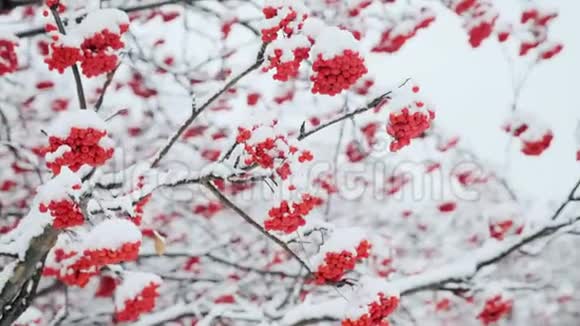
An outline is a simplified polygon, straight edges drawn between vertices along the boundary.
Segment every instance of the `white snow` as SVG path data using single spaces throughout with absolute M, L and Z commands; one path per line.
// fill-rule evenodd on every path
M 331 59 L 336 56 L 342 55 L 344 51 L 349 49 L 354 51 L 358 51 L 358 43 L 350 31 L 346 31 L 334 26 L 324 27 L 316 38 L 315 43 L 311 50 L 311 58 L 318 58 L 319 53 L 325 61 Z
M 109 219 L 100 223 L 91 229 L 84 240 L 84 248 L 89 249 L 114 248 L 113 249 L 121 247 L 124 243 L 131 243 L 140 242 L 142 239 L 142 235 L 138 227 L 133 223 L 124 219 Z
M 61 138 L 66 138 L 69 134 L 71 127 L 84 128 L 92 128 L 98 130 L 105 131 L 107 130 L 105 122 L 102 120 L 94 110 L 86 109 L 88 110 L 70 110 L 60 113 L 53 121 L 50 126 L 46 131 L 51 136 L 55 136 Z

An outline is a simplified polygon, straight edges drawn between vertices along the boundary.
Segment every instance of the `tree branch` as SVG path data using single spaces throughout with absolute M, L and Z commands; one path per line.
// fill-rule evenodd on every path
M 204 111 L 216 100 L 224 93 L 233 86 L 240 80 L 251 72 L 259 67 L 264 61 L 264 55 L 267 44 L 263 43 L 257 55 L 256 60 L 252 65 L 226 83 L 223 88 L 222 88 L 208 99 L 201 107 L 197 108 L 194 107 L 190 116 L 180 127 L 159 152 L 151 164 L 151 167 L 156 167 L 159 163 L 181 136 L 199 115 Z
M 300 141 L 318 132 L 339 122 L 353 117 L 359 114 L 363 113 L 376 107 L 385 100 L 391 99 L 390 95 L 394 92 L 391 90 L 375 98 L 365 106 L 357 109 L 351 112 L 345 114 L 327 122 L 309 131 L 304 130 L 304 124 L 302 125 L 298 139 Z M 398 88 L 401 88 L 407 84 L 410 80 L 408 77 L 404 82 L 399 85 Z

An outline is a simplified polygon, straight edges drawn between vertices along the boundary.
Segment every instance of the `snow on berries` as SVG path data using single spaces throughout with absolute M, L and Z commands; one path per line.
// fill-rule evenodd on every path
M 16 53 L 16 48 L 18 44 L 16 37 L 1 36 L 0 39 L 0 76 L 16 71 L 18 64 L 18 59 Z
M 490 37 L 494 31 L 498 16 L 497 10 L 493 7 L 491 3 L 484 0 L 445 0 L 444 4 L 463 18 L 463 26 L 468 31 L 469 37 L 469 42 L 472 47 L 476 48 L 480 46 L 484 40 Z
M 243 146 L 243 152 L 241 153 L 240 160 L 246 166 L 251 166 L 255 165 L 267 170 L 273 170 L 282 180 L 286 180 L 292 172 L 290 163 L 294 160 L 301 164 L 312 160 L 313 156 L 311 152 L 306 150 L 300 150 L 293 144 L 289 138 L 283 135 L 277 135 L 274 129 L 276 122 L 271 125 L 265 125 L 255 126 L 251 129 L 240 127 L 238 129 L 238 134 L 236 138 L 236 143 Z
M 336 283 L 342 280 L 347 273 L 355 269 L 356 264 L 369 257 L 371 247 L 371 243 L 367 240 L 365 232 L 359 228 L 339 228 L 332 231 L 330 237 L 321 247 L 319 253 L 312 258 L 311 262 L 313 266 L 317 266 L 314 275 L 314 282 L 317 284 Z
M 265 72 L 275 68 L 275 73 L 272 78 L 279 81 L 287 81 L 296 77 L 297 77 L 301 63 L 308 58 L 311 44 L 306 37 L 302 35 L 294 35 L 287 39 L 282 39 L 274 41 L 268 48 L 266 55 L 270 64 L 261 69 Z
M 414 37 L 419 30 L 429 27 L 435 20 L 435 14 L 431 9 L 424 7 L 417 10 L 410 11 L 406 11 L 395 17 L 393 17 L 393 24 L 386 29 L 382 34 L 378 44 L 375 45 L 372 50 L 374 52 L 379 52 L 394 53 L 401 49 L 404 44 L 410 39 Z
M 500 241 L 511 235 L 518 235 L 522 233 L 524 226 L 524 221 L 522 221 L 522 213 L 519 207 L 518 207 L 513 204 L 498 204 L 484 210 L 484 215 L 488 220 L 490 237 L 494 238 Z
M 553 134 L 551 130 L 535 119 L 531 116 L 518 113 L 509 118 L 503 127 L 504 130 L 520 140 L 522 145 L 521 150 L 522 153 L 528 156 L 540 156 L 545 150 L 549 148 L 553 139 Z
M 85 165 L 96 167 L 103 165 L 106 161 L 112 157 L 114 151 L 112 141 L 107 137 L 107 132 L 105 124 L 95 112 L 91 110 L 75 110 L 61 113 L 55 120 L 52 125 L 47 131 L 49 145 L 44 149 L 47 166 L 55 174 L 59 174 L 63 166 L 67 166 L 70 169 L 75 172 Z
M 548 41 L 548 29 L 550 24 L 558 15 L 556 12 L 534 6 L 528 6 L 521 14 L 522 33 L 518 33 L 520 43 L 519 56 L 525 56 L 532 50 L 537 48 L 539 53 L 538 60 L 547 60 L 552 58 L 559 53 L 563 49 L 563 45 L 559 43 Z
M 94 77 L 112 71 L 118 63 L 117 51 L 125 47 L 121 37 L 129 28 L 129 17 L 122 11 L 115 9 L 101 9 L 90 12 L 80 23 L 75 25 L 71 24 L 67 25 L 66 34 L 61 34 L 53 24 L 48 24 L 46 28 L 53 38 L 48 56 L 44 59 L 50 70 L 56 70 L 62 73 L 67 68 L 79 62 L 83 73 L 86 77 Z
M 337 27 L 327 27 L 318 36 L 312 49 L 312 56 L 314 61 L 312 67 L 314 73 L 310 78 L 313 83 L 312 94 L 324 94 L 333 96 L 349 88 L 357 82 L 361 77 L 368 72 L 363 59 L 357 50 L 357 42 L 352 34 Z
M 307 9 L 301 1 L 295 0 L 271 0 L 266 2 L 262 11 L 265 18 L 265 20 L 261 29 L 262 41 L 266 43 L 270 43 L 278 38 L 280 34 L 289 37 L 298 32 L 302 27 L 305 21 L 308 17 Z
M 68 228 L 84 224 L 84 217 L 78 204 L 72 199 L 80 197 L 81 180 L 78 176 L 65 167 L 60 174 L 43 185 L 38 190 L 38 194 L 35 200 L 39 202 L 38 209 L 41 213 L 47 213 L 51 215 L 53 219 L 53 227 L 59 229 Z
M 54 276 L 66 284 L 84 287 L 92 277 L 98 274 L 101 267 L 110 264 L 116 264 L 137 259 L 142 239 L 142 233 L 132 222 L 122 219 L 109 219 L 100 223 L 83 235 L 82 243 L 74 243 L 61 247 L 57 245 L 50 255 L 43 273 L 46 276 Z
M 428 108 L 426 103 L 420 100 L 416 100 L 402 105 L 398 110 L 389 113 L 387 128 L 387 132 L 393 139 L 390 145 L 390 151 L 395 152 L 406 146 L 408 146 L 413 138 L 419 137 L 427 130 L 431 127 L 431 123 L 435 117 L 435 112 L 431 109 Z M 421 89 L 417 86 L 411 87 L 412 93 L 417 94 Z
M 493 324 L 497 322 L 503 318 L 511 313 L 513 304 L 512 300 L 504 298 L 500 293 L 486 300 L 485 304 L 481 312 L 477 317 L 482 323 L 484 325 L 488 325 Z
M 264 221 L 264 228 L 269 231 L 271 230 L 283 232 L 288 234 L 293 232 L 306 224 L 304 217 L 310 213 L 315 207 L 322 204 L 322 199 L 308 194 L 303 194 L 300 201 L 292 202 L 291 204 L 286 200 L 284 200 L 276 207 L 271 208 L 268 213 L 269 218 Z
M 123 274 L 123 279 L 120 285 L 115 289 L 115 311 L 114 318 L 116 322 L 129 322 L 137 320 L 143 314 L 151 311 L 155 308 L 156 300 L 159 295 L 158 290 L 162 283 L 161 278 L 156 275 L 150 273 L 136 272 L 131 272 L 125 271 Z
M 389 325 L 386 318 L 394 312 L 399 305 L 400 298 L 398 292 L 390 287 L 383 279 L 367 277 L 363 277 L 358 283 L 355 291 L 349 297 L 349 307 L 346 313 L 346 318 L 343 319 L 341 325 L 344 326 L 366 326 Z

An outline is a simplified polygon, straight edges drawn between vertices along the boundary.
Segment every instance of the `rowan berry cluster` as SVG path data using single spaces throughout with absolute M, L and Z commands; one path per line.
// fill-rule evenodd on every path
M 58 229 L 62 229 L 76 226 L 84 224 L 84 217 L 77 203 L 69 199 L 62 199 L 60 200 L 51 200 L 48 204 L 42 203 L 39 206 L 40 212 L 45 213 L 49 211 L 52 217 L 54 218 L 53 223 L 53 227 Z
M 426 108 L 424 102 L 417 101 L 408 105 L 397 111 L 390 113 L 387 128 L 387 133 L 394 138 L 393 142 L 390 145 L 390 151 L 395 152 L 410 144 L 411 139 L 419 137 L 428 129 L 430 128 L 432 120 L 436 117 L 434 111 Z M 416 86 L 412 88 L 414 93 L 419 92 L 419 88 Z
M 160 284 L 152 281 L 140 291 L 136 297 L 125 299 L 124 308 L 120 310 L 115 310 L 115 314 L 114 317 L 116 322 L 130 322 L 138 319 L 141 314 L 151 311 L 155 306 L 155 302 L 159 294 L 158 289 Z
M 97 167 L 102 165 L 113 156 L 114 149 L 101 146 L 101 140 L 107 135 L 107 131 L 90 128 L 82 128 L 72 127 L 67 137 L 49 136 L 49 146 L 43 151 L 46 152 L 47 166 L 55 174 L 59 174 L 62 167 L 66 166 L 73 171 L 77 171 L 85 164 L 93 167 Z
M 118 59 L 116 52 L 125 46 L 120 37 L 129 29 L 128 18 L 124 13 L 110 9 L 103 9 L 92 13 L 79 24 L 69 29 L 66 34 L 60 33 L 55 25 L 51 24 L 47 24 L 45 28 L 48 33 L 52 34 L 53 41 L 50 45 L 50 50 L 44 61 L 50 70 L 56 70 L 62 73 L 69 67 L 79 62 L 83 73 L 83 74 L 89 78 L 110 72 L 115 69 Z M 104 18 L 106 14 L 114 18 L 109 27 L 97 21 Z M 100 30 L 93 30 L 97 28 L 91 25 L 102 27 Z M 47 11 L 44 15 L 48 15 Z
M 419 30 L 429 27 L 435 20 L 435 14 L 430 8 L 423 7 L 416 11 L 410 12 L 406 12 L 396 19 L 397 24 L 389 28 L 383 32 L 379 41 L 372 49 L 373 52 L 379 52 L 394 53 L 401 49 L 407 41 L 414 37 Z
M 512 301 L 510 300 L 503 299 L 501 295 L 496 295 L 486 301 L 483 309 L 478 316 L 478 317 L 484 325 L 492 324 L 498 321 L 508 314 L 512 312 Z
M 314 274 L 314 281 L 316 284 L 335 283 L 341 280 L 346 273 L 354 269 L 356 264 L 362 261 L 363 259 L 368 258 L 371 245 L 367 240 L 362 240 L 353 252 L 344 249 L 340 252 L 327 252 L 324 258 L 324 262 L 319 266 Z
M 264 221 L 264 226 L 266 230 L 280 231 L 288 234 L 293 232 L 306 223 L 304 217 L 310 213 L 315 207 L 322 204 L 322 199 L 308 194 L 303 194 L 301 200 L 290 204 L 287 200 L 283 200 L 278 207 L 271 208 L 268 213 L 269 217 L 268 219 Z
M 18 65 L 18 59 L 15 51 L 17 44 L 15 41 L 10 39 L 0 38 L 0 76 L 13 72 L 17 69 Z
M 342 321 L 342 326 L 389 326 L 389 322 L 385 319 L 396 310 L 399 304 L 399 298 L 395 296 L 385 296 L 382 292 L 378 294 L 378 300 L 368 304 L 368 312 L 364 314 L 357 319 L 354 320 L 349 318 Z

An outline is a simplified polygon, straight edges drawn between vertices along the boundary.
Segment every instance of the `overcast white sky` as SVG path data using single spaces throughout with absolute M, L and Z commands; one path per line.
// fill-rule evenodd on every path
M 561 15 L 552 27 L 552 37 L 565 43 L 565 51 L 554 59 L 541 65 L 531 74 L 527 85 L 522 91 L 519 110 L 533 112 L 552 127 L 555 135 L 551 148 L 539 158 L 530 158 L 519 154 L 517 144 L 513 144 L 509 157 L 509 169 L 504 168 L 508 138 L 499 128 L 507 116 L 512 98 L 510 69 L 498 43 L 494 41 L 487 41 L 478 49 L 473 50 L 468 44 L 466 35 L 456 17 L 444 11 L 440 12 L 435 25 L 419 33 L 398 55 L 387 58 L 383 56 L 371 58 L 372 69 L 379 69 L 385 73 L 378 74 L 378 79 L 390 85 L 411 75 L 422 85 L 424 93 L 430 96 L 438 111 L 438 123 L 450 131 L 459 132 L 463 139 L 480 155 L 491 160 L 507 173 L 512 184 L 525 196 L 559 200 L 564 197 L 580 174 L 580 162 L 575 161 L 576 142 L 574 136 L 576 125 L 580 119 L 580 84 L 578 80 L 580 73 L 580 23 L 577 16 L 580 11 L 580 0 L 540 1 L 540 3 L 558 7 Z M 496 1 L 504 13 L 511 13 L 518 0 L 506 1 Z

